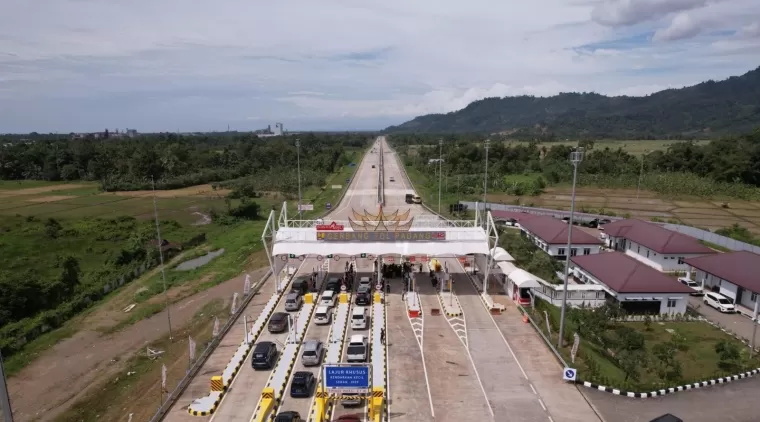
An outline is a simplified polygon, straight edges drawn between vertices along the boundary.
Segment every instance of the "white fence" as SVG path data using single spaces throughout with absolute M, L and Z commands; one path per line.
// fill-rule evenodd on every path
M 755 253 L 760 254 L 760 247 L 723 236 L 701 229 L 694 227 L 682 225 L 666 223 L 654 223 L 661 225 L 669 230 L 677 232 L 735 251 L 749 251 Z M 539 208 L 511 205 L 489 203 L 487 207 L 493 211 L 525 212 L 536 215 L 544 215 L 559 218 L 569 217 L 570 212 L 566 211 L 543 208 Z M 575 212 L 573 218 L 582 221 L 590 221 L 594 219 L 608 219 L 614 221 L 621 220 L 625 218 L 585 213 Z M 473 209 L 478 205 L 482 211 L 485 207 L 483 203 L 460 201 L 460 203 L 466 205 L 469 209 Z

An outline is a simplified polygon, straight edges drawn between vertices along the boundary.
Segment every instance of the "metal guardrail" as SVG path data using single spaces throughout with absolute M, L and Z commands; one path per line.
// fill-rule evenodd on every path
M 231 328 L 234 326 L 237 320 L 251 300 L 257 294 L 264 283 L 273 273 L 270 268 L 265 275 L 253 286 L 249 295 L 245 297 L 239 307 L 220 330 L 219 334 L 211 341 L 172 392 L 170 392 L 166 400 L 150 420 L 150 422 L 157 422 L 163 419 L 176 402 L 187 387 L 194 378 L 218 345 Z
M 660 225 L 669 230 L 690 236 L 706 242 L 721 246 L 734 251 L 749 251 L 755 253 L 760 254 L 760 247 L 743 242 L 695 227 L 661 222 L 651 222 Z M 471 209 L 478 207 L 482 209 L 488 208 L 494 211 L 527 212 L 528 214 L 550 216 L 558 218 L 569 217 L 569 211 L 558 210 L 543 208 L 521 206 L 492 203 L 485 204 L 466 201 L 461 201 L 458 203 L 466 205 Z M 589 221 L 596 219 L 608 219 L 612 221 L 618 221 L 626 218 L 595 214 L 574 212 L 574 220 Z

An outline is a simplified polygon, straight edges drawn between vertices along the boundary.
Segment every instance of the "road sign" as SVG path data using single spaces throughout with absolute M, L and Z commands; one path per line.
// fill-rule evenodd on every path
M 366 255 L 366 258 L 370 260 L 374 260 L 376 258 L 372 255 Z
M 576 381 L 577 375 L 577 373 L 576 369 L 572 368 L 565 367 L 563 371 L 563 380 L 568 381 Z
M 365 394 L 369 391 L 370 385 L 370 370 L 368 365 L 342 366 L 324 365 L 324 375 L 325 387 L 329 393 L 346 394 Z
M 333 254 L 329 254 L 325 257 L 329 258 L 333 258 Z
M 298 210 L 301 211 L 313 211 L 313 204 L 302 204 L 298 206 Z
M 360 258 L 367 258 L 367 254 L 365 253 L 361 253 L 360 256 Z
M 392 256 L 387 256 L 382 258 L 385 260 L 383 261 L 388 262 L 392 262 L 390 263 L 394 262 L 394 257 Z
M 290 254 L 289 253 L 288 258 L 295 259 L 296 257 L 296 255 L 294 254 Z
M 415 256 L 409 256 L 408 258 L 409 262 L 415 262 L 416 259 Z
M 376 287 L 376 290 L 381 291 L 383 286 L 382 287 L 382 283 L 377 283 L 375 287 Z
M 465 256 L 459 256 L 458 258 L 460 262 L 461 263 L 465 263 L 467 259 L 467 257 Z
M 347 289 L 346 285 L 344 283 L 342 286 L 341 284 L 340 290 L 343 292 L 345 292 Z
M 298 257 L 300 261 L 304 261 L 306 256 L 305 255 L 301 255 Z
M 421 262 L 426 262 L 428 261 L 428 257 L 426 256 L 422 256 L 421 258 Z
M 340 256 L 338 255 L 334 255 L 333 258 L 334 261 L 338 261 L 340 260 Z
M 281 255 L 281 260 L 283 261 L 287 261 L 289 257 L 286 255 Z
M 346 184 L 349 184 L 351 180 L 352 179 L 348 178 L 346 180 Z
M 322 255 L 318 255 L 317 258 L 318 261 L 322 261 L 323 260 L 323 256 Z
M 329 202 L 325 204 L 325 208 L 328 210 L 331 210 L 331 202 L 330 204 Z

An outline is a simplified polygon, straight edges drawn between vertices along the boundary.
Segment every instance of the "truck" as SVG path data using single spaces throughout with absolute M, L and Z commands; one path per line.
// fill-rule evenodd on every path
M 413 199 L 415 195 L 412 193 L 407 193 L 405 196 L 405 201 L 407 204 L 411 204 L 413 203 Z

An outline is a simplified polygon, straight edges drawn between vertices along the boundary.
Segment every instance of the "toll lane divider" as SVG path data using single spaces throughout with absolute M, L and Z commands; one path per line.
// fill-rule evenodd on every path
M 327 349 L 324 360 L 324 364 L 333 364 L 341 362 L 342 352 L 347 330 L 351 300 L 351 293 L 341 293 L 338 306 L 333 318 L 331 326 Z M 318 400 L 313 400 L 309 414 L 309 420 L 313 422 L 323 422 L 326 416 L 331 414 L 331 401 L 326 405 Z M 317 380 L 317 392 L 314 397 L 327 397 L 327 392 L 322 391 L 321 384 L 322 372 L 321 370 Z
M 288 380 L 294 366 L 303 339 L 306 333 L 315 308 L 314 299 L 308 303 L 304 303 L 296 318 L 295 329 L 291 328 L 286 344 L 278 359 L 274 370 L 270 376 L 264 389 L 256 409 L 252 416 L 251 421 L 262 422 L 273 418 L 282 400 Z
M 369 407 L 369 418 L 375 422 L 379 422 L 383 420 L 385 415 L 385 395 L 387 383 L 387 350 L 382 338 L 382 333 L 385 329 L 386 323 L 385 307 L 383 294 L 379 292 L 375 292 L 374 296 L 372 326 L 372 348 L 371 353 L 372 375 L 372 395 Z
M 231 359 L 223 371 L 221 377 L 216 376 L 212 378 L 212 390 L 209 395 L 195 400 L 188 406 L 188 413 L 195 416 L 206 416 L 214 413 L 238 372 L 242 366 L 267 322 L 270 317 L 289 286 L 292 276 L 289 274 L 288 278 L 283 282 L 279 293 L 275 292 L 270 298 L 254 323 L 249 333 L 249 342 L 243 339 L 233 355 Z M 215 390 L 215 386 L 221 381 L 221 390 Z M 216 384 L 214 378 L 220 378 Z M 240 308 L 241 313 L 245 305 Z M 220 332 L 220 339 L 222 335 Z
M 450 318 L 457 317 L 461 317 L 463 313 L 462 308 L 457 295 L 450 291 L 448 292 L 442 292 L 439 290 L 437 290 L 437 295 L 442 308 L 446 316 Z M 454 303 L 450 305 L 449 302 L 453 301 Z
M 251 289 L 251 293 L 247 296 L 243 298 L 241 306 L 235 315 L 231 318 L 221 327 L 219 335 L 210 341 L 205 350 L 201 352 L 198 358 L 179 382 L 173 391 L 169 393 L 167 400 L 163 403 L 151 418 L 149 422 L 156 422 L 162 420 L 192 381 L 206 361 L 216 348 L 222 339 L 233 325 L 235 321 L 245 307 L 256 294 L 264 283 L 272 274 L 271 270 L 268 270 Z
M 495 312 L 502 313 L 506 308 L 503 304 L 495 303 L 492 297 L 487 292 L 483 291 L 483 284 L 479 277 L 466 271 L 459 261 L 457 261 L 460 268 L 462 268 L 465 274 L 472 283 L 478 292 L 483 292 L 479 294 L 481 301 L 486 309 L 490 313 Z

